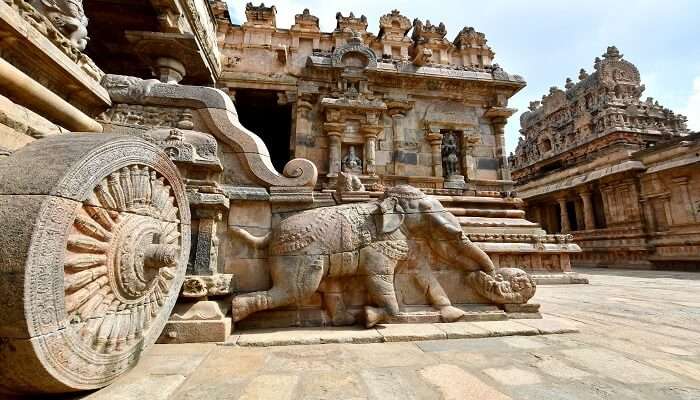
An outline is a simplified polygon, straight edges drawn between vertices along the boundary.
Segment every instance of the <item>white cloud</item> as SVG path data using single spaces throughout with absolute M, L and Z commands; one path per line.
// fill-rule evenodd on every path
M 693 131 L 700 131 L 700 75 L 694 79 L 693 83 L 693 87 L 692 94 L 689 96 L 687 106 L 682 109 L 678 112 L 684 115 L 688 118 L 688 128 Z

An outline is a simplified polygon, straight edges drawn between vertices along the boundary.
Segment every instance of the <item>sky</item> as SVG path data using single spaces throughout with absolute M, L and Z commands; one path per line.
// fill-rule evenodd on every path
M 592 73 L 594 58 L 603 54 L 608 46 L 615 44 L 627 60 L 635 64 L 646 87 L 643 98 L 652 97 L 668 108 L 688 117 L 688 126 L 692 130 L 700 132 L 700 0 L 668 0 L 664 1 L 636 0 L 617 1 L 521 0 L 443 0 L 439 1 L 375 0 L 333 1 L 325 0 L 270 0 L 265 4 L 277 6 L 277 27 L 288 28 L 294 23 L 294 15 L 306 8 L 319 17 L 322 31 L 329 32 L 335 28 L 335 15 L 339 10 L 346 16 L 352 11 L 357 16 L 364 14 L 368 19 L 368 32 L 378 33 L 379 17 L 396 8 L 409 18 L 429 19 L 433 24 L 444 22 L 448 32 L 446 37 L 452 41 L 463 26 L 471 26 L 485 34 L 489 44 L 496 54 L 495 61 L 509 73 L 523 75 L 528 85 L 510 100 L 509 106 L 519 110 L 506 125 L 506 144 L 508 153 L 514 150 L 519 138 L 519 115 L 526 110 L 530 101 L 539 100 L 553 86 L 563 87 L 566 78 L 570 77 L 576 81 L 580 67 Z M 244 8 L 246 2 L 228 0 L 230 12 L 235 24 L 245 21 Z

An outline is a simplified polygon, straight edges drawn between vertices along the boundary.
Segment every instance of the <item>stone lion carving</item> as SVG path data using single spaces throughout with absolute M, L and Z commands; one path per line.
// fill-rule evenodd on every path
M 439 201 L 410 186 L 402 185 L 386 190 L 383 200 L 307 210 L 283 220 L 266 237 L 256 237 L 239 228 L 232 228 L 233 233 L 256 247 L 268 249 L 272 286 L 270 290 L 238 295 L 232 301 L 233 319 L 239 321 L 256 312 L 299 302 L 310 297 L 318 290 L 322 291 L 326 307 L 334 325 L 352 324 L 356 320 L 345 308 L 339 288 L 339 279 L 355 276 L 362 277 L 372 304 L 365 306 L 364 318 L 367 327 L 386 321 L 400 313 L 394 286 L 394 273 L 401 262 L 410 259 L 429 258 L 418 244 L 423 242 L 436 256 L 469 273 L 467 281 L 478 294 L 496 304 L 524 303 L 535 294 L 535 284 L 525 272 L 517 269 L 496 269 L 487 254 L 469 240 L 463 232 L 457 219 L 442 207 Z M 464 313 L 453 305 L 433 275 L 428 262 L 421 262 L 416 281 L 424 290 L 430 303 L 440 311 L 443 320 L 452 321 L 459 319 Z
M 65 36 L 69 38 L 74 47 L 81 51 L 85 50 L 89 39 L 87 30 L 88 20 L 84 13 L 82 0 L 31 0 L 32 5 L 43 14 L 49 18 L 56 28 L 60 30 Z
M 349 192 L 363 192 L 366 190 L 359 177 L 351 173 L 339 172 L 337 185 L 336 192 L 340 193 Z

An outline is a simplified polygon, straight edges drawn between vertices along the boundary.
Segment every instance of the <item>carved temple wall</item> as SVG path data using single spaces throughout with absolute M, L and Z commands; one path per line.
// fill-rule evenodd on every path
M 570 233 L 584 251 L 572 257 L 573 266 L 598 266 L 644 268 L 663 267 L 694 267 L 697 263 L 698 226 L 697 193 L 692 190 L 698 184 L 697 163 L 700 159 L 697 152 L 698 136 L 687 131 L 684 117 L 660 105 L 651 98 L 640 100 L 643 89 L 636 66 L 623 59 L 616 47 L 610 47 L 601 59 L 596 57 L 595 72 L 589 75 L 582 69 L 577 84 L 567 78 L 566 91 L 553 87 L 541 102 L 533 102 L 529 111 L 521 117 L 521 139 L 515 154 L 510 157 L 517 193 L 527 202 L 527 217 L 540 223 L 547 232 Z
M 506 119 L 513 111 L 507 108 L 507 99 L 525 85 L 521 77 L 504 72 L 493 60 L 493 52 L 486 44 L 485 36 L 471 28 L 464 28 L 453 41 L 447 40 L 445 27 L 416 19 L 412 23 L 397 11 L 382 16 L 378 35 L 368 32 L 366 18 L 338 14 L 334 32 L 320 32 L 317 18 L 307 10 L 296 16 L 296 24 L 287 30 L 276 26 L 275 8 L 247 5 L 247 21 L 241 25 L 219 24 L 219 41 L 223 56 L 223 72 L 218 84 L 236 99 L 236 91 L 247 90 L 274 91 L 279 95 L 279 102 L 291 104 L 293 125 L 291 132 L 279 132 L 279 141 L 289 140 L 292 156 L 308 158 L 319 167 L 319 187 L 332 187 L 350 146 L 355 147 L 363 164 L 358 172 L 365 183 L 383 182 L 390 184 L 405 182 L 427 189 L 454 189 L 453 194 L 486 190 L 505 191 L 511 184 L 503 154 L 503 127 Z M 455 174 L 463 177 L 448 183 L 442 153 L 444 135 L 454 135 L 457 142 Z

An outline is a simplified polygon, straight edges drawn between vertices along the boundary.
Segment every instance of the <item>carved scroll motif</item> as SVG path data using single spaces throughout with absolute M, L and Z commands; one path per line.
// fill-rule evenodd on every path
M 316 167 L 310 160 L 300 158 L 294 159 L 286 164 L 281 175 L 272 165 L 267 147 L 261 138 L 241 125 L 235 108 L 229 96 L 217 89 L 206 87 L 165 84 L 152 80 L 142 80 L 137 78 L 107 74 L 101 83 L 108 91 L 112 100 L 116 103 L 181 107 L 189 108 L 199 113 L 211 134 L 240 154 L 252 174 L 263 186 L 298 187 L 315 185 L 318 174 Z

